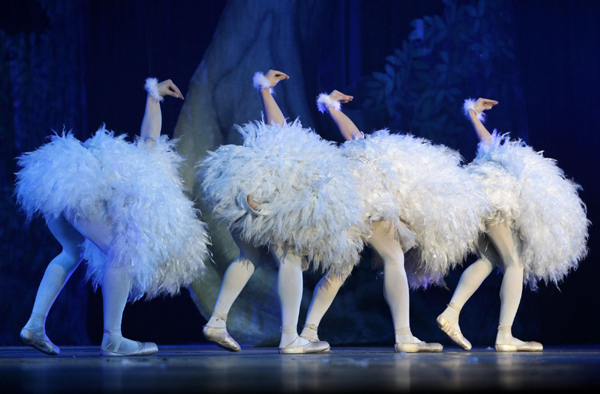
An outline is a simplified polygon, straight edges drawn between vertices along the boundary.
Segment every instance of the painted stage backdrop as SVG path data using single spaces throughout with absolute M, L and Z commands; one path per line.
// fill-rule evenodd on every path
M 0 228 L 0 345 L 19 345 L 18 334 L 27 319 L 46 264 L 61 250 L 40 218 L 26 224 L 13 199 L 15 157 L 44 143 L 51 131 L 73 130 L 76 137 L 84 140 L 104 121 L 109 129 L 134 135 L 139 129 L 144 107 L 143 80 L 149 76 L 174 79 L 187 98 L 182 105 L 168 100 L 163 105 L 163 132 L 181 139 L 178 150 L 187 158 L 182 175 L 210 230 L 214 263 L 205 277 L 173 299 L 139 302 L 125 308 L 124 335 L 165 344 L 204 342 L 200 329 L 212 311 L 224 271 L 238 253 L 226 226 L 215 222 L 196 185 L 194 164 L 220 145 L 242 143 L 233 126 L 261 118 L 262 104 L 250 81 L 255 70 L 279 69 L 292 77 L 276 87 L 276 99 L 285 115 L 315 129 L 324 139 L 342 141 L 330 117 L 317 113 L 315 102 L 317 94 L 337 89 L 356 97 L 344 110 L 365 133 L 388 127 L 394 132 L 408 132 L 460 150 L 468 163 L 475 155 L 477 139 L 461 110 L 464 97 L 488 97 L 501 101 L 488 116 L 488 125 L 521 138 L 559 160 L 559 164 L 584 187 L 583 199 L 590 206 L 590 220 L 597 216 L 598 187 L 590 171 L 598 171 L 598 115 L 592 115 L 599 81 L 593 74 L 599 56 L 588 55 L 585 45 L 600 37 L 600 31 L 591 23 L 600 12 L 593 2 L 580 2 L 582 9 L 558 1 L 530 2 L 482 0 L 380 1 L 375 7 L 371 2 L 356 0 L 269 0 L 118 2 L 24 0 L 0 17 L 0 179 L 1 183 Z M 600 324 L 598 316 L 584 317 L 591 301 L 600 296 L 593 279 L 600 271 L 593 263 L 593 253 L 559 290 L 545 287 L 536 293 L 525 291 L 513 331 L 521 338 L 554 343 L 592 343 Z M 391 345 L 394 339 L 391 317 L 383 296 L 381 273 L 371 270 L 371 252 L 366 248 L 362 262 L 343 287 L 320 326 L 320 337 L 334 345 Z M 229 313 L 228 329 L 243 345 L 276 346 L 279 334 L 280 314 L 276 291 L 276 266 L 265 251 L 266 262 L 256 272 Z M 101 298 L 83 279 L 83 269 L 78 269 L 59 297 L 48 319 L 47 333 L 57 345 L 99 345 L 102 331 Z M 500 275 L 492 274 L 461 313 L 461 329 L 474 345 L 493 344 L 499 312 Z M 448 342 L 434 321 L 449 300 L 463 269 L 449 274 L 446 287 L 411 292 L 411 331 L 423 340 Z M 300 321 L 301 325 L 321 273 L 307 272 Z M 574 339 L 561 335 L 585 320 L 587 324 Z M 560 309 L 565 317 L 556 322 L 554 308 Z

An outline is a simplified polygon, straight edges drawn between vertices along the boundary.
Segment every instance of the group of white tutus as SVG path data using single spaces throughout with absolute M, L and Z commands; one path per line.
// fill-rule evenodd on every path
M 492 145 L 481 144 L 475 162 L 462 167 L 462 158 L 456 151 L 410 135 L 393 134 L 384 129 L 362 139 L 347 141 L 338 149 L 295 121 L 281 126 L 255 122 L 238 128 L 244 139 L 243 146 L 229 145 L 220 147 L 200 163 L 199 177 L 204 195 L 214 208 L 214 215 L 223 220 L 244 239 L 257 245 L 285 245 L 293 248 L 300 255 L 307 256 L 315 269 L 349 272 L 358 261 L 358 253 L 368 240 L 374 222 L 383 221 L 391 226 L 407 255 L 406 268 L 411 286 L 416 288 L 443 283 L 444 276 L 470 253 L 476 251 L 477 241 L 488 225 L 505 221 L 511 224 L 525 272 L 525 282 L 534 288 L 539 281 L 558 283 L 585 256 L 588 224 L 585 207 L 578 195 L 579 186 L 566 178 L 554 160 L 546 158 L 523 143 L 494 135 Z M 260 205 L 257 211 L 245 209 L 239 198 L 251 195 Z
M 488 225 L 505 221 L 511 225 L 525 271 L 525 282 L 534 288 L 539 281 L 558 282 L 585 256 L 588 222 L 584 205 L 577 195 L 579 186 L 567 179 L 556 163 L 521 142 L 494 134 L 491 145 L 481 144 L 475 162 L 463 167 L 459 153 L 417 137 L 395 134 L 382 130 L 362 139 L 345 142 L 339 149 L 296 121 L 279 126 L 260 121 L 237 127 L 244 139 L 243 145 L 221 146 L 198 164 L 202 193 L 213 207 L 215 216 L 228 223 L 230 230 L 252 244 L 286 248 L 305 258 L 312 268 L 347 273 L 359 262 L 360 252 L 370 237 L 373 222 L 383 221 L 391 225 L 405 252 L 411 250 L 405 263 L 412 287 L 443 283 L 444 276 L 476 248 L 477 240 Z M 174 142 L 163 136 L 151 146 L 140 140 L 132 144 L 102 128 L 83 144 L 70 134 L 54 135 L 49 143 L 19 158 L 16 191 L 17 199 L 30 218 L 37 213 L 51 219 L 62 215 L 73 224 L 82 217 L 102 221 L 114 230 L 108 256 L 87 240 L 84 257 L 88 262 L 88 276 L 98 285 L 107 264 L 123 267 L 131 279 L 130 299 L 175 293 L 203 274 L 209 254 L 209 236 L 192 203 L 185 195 L 179 169 L 183 158 L 173 150 Z M 250 196 L 260 204 L 256 212 L 248 208 L 243 200 Z

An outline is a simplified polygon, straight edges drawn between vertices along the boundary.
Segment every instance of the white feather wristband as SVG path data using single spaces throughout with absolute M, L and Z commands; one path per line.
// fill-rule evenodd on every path
M 321 113 L 325 113 L 327 110 L 331 108 L 336 110 L 339 111 L 341 110 L 341 103 L 338 101 L 333 100 L 330 96 L 325 93 L 322 93 L 318 96 L 317 101 L 317 105 L 318 109 Z
M 162 102 L 164 99 L 160 94 L 157 86 L 158 82 L 159 81 L 155 78 L 147 78 L 145 84 L 145 89 L 148 93 L 154 100 L 158 102 Z
M 253 84 L 255 88 L 259 91 L 262 89 L 269 89 L 270 94 L 273 94 L 273 89 L 270 82 L 265 76 L 262 72 L 256 72 L 253 77 Z
M 478 119 L 480 121 L 483 123 L 485 122 L 485 118 L 486 116 L 484 112 L 478 112 L 474 109 L 474 105 L 476 101 L 473 99 L 469 98 L 464 101 L 464 103 L 463 110 L 466 117 L 469 118 L 469 111 L 472 110 L 475 112 Z

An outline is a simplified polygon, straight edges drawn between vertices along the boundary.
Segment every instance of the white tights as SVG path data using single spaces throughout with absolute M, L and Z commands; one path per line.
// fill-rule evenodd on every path
M 106 254 L 112 239 L 112 230 L 99 221 L 78 219 L 75 223 L 70 223 L 62 217 L 47 222 L 49 229 L 62 246 L 63 251 L 51 261 L 39 286 L 31 316 L 25 327 L 36 333 L 45 335 L 45 320 L 56 298 L 80 262 L 81 245 L 87 237 Z M 119 340 L 120 342 L 117 352 L 131 352 L 138 348 L 137 342 L 123 338 L 121 332 L 122 315 L 129 294 L 130 282 L 127 276 L 122 274 L 120 269 L 113 267 L 106 267 L 102 283 L 104 318 L 104 332 L 102 344 L 102 349 Z
M 384 265 L 384 297 L 390 309 L 396 334 L 396 343 L 403 343 L 419 341 L 410 333 L 409 302 L 409 287 L 404 264 L 404 253 L 391 228 L 387 223 L 378 222 L 373 224 L 373 232 L 369 241 L 371 246 L 382 258 Z M 306 325 L 302 335 L 310 338 L 314 333 L 308 332 L 310 324 L 317 327 L 346 278 L 328 273 L 319 283 L 316 287 L 306 320 Z
M 302 298 L 303 285 L 302 268 L 302 257 L 290 252 L 285 253 L 281 248 L 274 248 L 271 252 L 279 266 L 278 279 L 278 293 L 281 305 L 282 331 L 280 347 L 306 345 L 308 341 L 298 337 L 297 330 L 298 317 Z M 240 256 L 226 269 L 213 312 L 207 324 L 212 327 L 225 327 L 228 312 L 235 301 L 261 262 L 260 250 L 239 238 L 239 236 L 232 234 L 235 241 L 240 250 Z
M 448 321 L 456 321 L 455 328 L 459 329 L 458 324 L 458 315 L 463 306 L 492 271 L 495 265 L 502 261 L 504 268 L 504 275 L 501 286 L 500 293 L 501 306 L 499 324 L 504 329 L 497 332 L 496 344 L 505 344 L 511 342 L 512 334 L 510 330 L 514 321 L 521 299 L 523 287 L 523 268 L 520 263 L 517 248 L 513 240 L 509 224 L 505 222 L 488 228 L 488 237 L 492 244 L 482 237 L 479 241 L 480 258 L 463 272 L 458 285 L 450 302 L 457 308 L 448 307 L 442 314 Z M 511 344 L 520 345 L 521 341 L 513 339 Z

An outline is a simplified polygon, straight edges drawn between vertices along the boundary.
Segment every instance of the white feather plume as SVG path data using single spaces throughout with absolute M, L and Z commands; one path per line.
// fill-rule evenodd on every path
M 487 226 L 503 221 L 510 223 L 517 243 L 521 262 L 524 267 L 524 282 L 535 289 L 539 281 L 559 283 L 586 256 L 589 221 L 586 216 L 586 208 L 577 194 L 581 187 L 565 177 L 564 172 L 556 165 L 556 161 L 545 157 L 521 141 L 511 141 L 508 135 L 498 135 L 494 132 L 491 138 L 491 145 L 481 142 L 475 161 L 468 166 L 469 171 L 482 186 L 488 198 L 493 215 L 486 218 Z
M 331 96 L 325 93 L 322 93 L 318 96 L 317 101 L 317 105 L 318 109 L 321 113 L 325 113 L 328 109 L 328 108 L 332 108 L 335 110 L 341 110 L 341 103 L 338 101 L 332 99 Z
M 461 158 L 458 153 L 442 146 L 435 146 L 426 140 L 408 135 L 391 134 L 386 130 L 381 130 L 362 140 L 347 141 L 342 147 L 343 155 L 363 164 L 356 164 L 364 174 L 360 178 L 369 177 L 367 181 L 362 182 L 361 195 L 368 200 L 363 202 L 372 221 L 387 220 L 397 229 L 399 238 L 404 250 L 415 244 L 414 250 L 407 256 L 406 266 L 411 286 L 418 287 L 443 283 L 443 276 L 473 250 L 481 228 L 479 220 L 487 208 L 485 197 L 480 188 L 460 166 Z M 408 226 L 413 235 L 405 231 Z
M 38 212 L 49 218 L 55 218 L 62 214 L 70 221 L 76 223 L 78 218 L 92 218 L 112 227 L 113 242 L 109 245 L 110 253 L 106 256 L 90 242 L 86 240 L 84 256 L 88 261 L 88 276 L 96 286 L 101 282 L 106 265 L 121 267 L 131 280 L 130 299 L 150 298 L 163 294 L 176 294 L 182 286 L 188 285 L 204 272 L 204 260 L 209 257 L 209 238 L 204 224 L 198 220 L 197 211 L 183 193 L 184 188 L 178 171 L 183 160 L 173 149 L 174 142 L 162 135 L 153 147 L 140 140 L 133 144 L 126 142 L 123 135 L 116 137 L 102 127 L 94 136 L 82 144 L 71 135 L 53 136 L 51 142 L 19 158 L 19 164 L 22 168 L 17 175 L 16 195 L 29 217 Z
M 162 102 L 164 99 L 160 94 L 157 86 L 158 82 L 159 81 L 155 78 L 147 78 L 145 82 L 145 89 L 148 93 L 154 100 L 158 102 Z
M 244 138 L 244 145 L 225 145 L 212 152 L 198 165 L 201 169 L 198 174 L 204 196 L 213 208 L 213 214 L 228 223 L 232 232 L 239 232 L 243 238 L 257 245 L 284 246 L 292 249 L 300 255 L 307 256 L 314 269 L 341 271 L 348 272 L 359 260 L 359 253 L 363 246 L 359 226 L 361 222 L 362 209 L 354 179 L 345 168 L 345 160 L 333 144 L 323 140 L 309 129 L 303 129 L 299 121 L 282 125 L 267 125 L 263 122 L 250 123 L 237 128 Z M 254 200 L 261 203 L 257 210 L 259 215 L 251 214 L 235 201 L 240 193 L 244 196 L 251 194 Z

